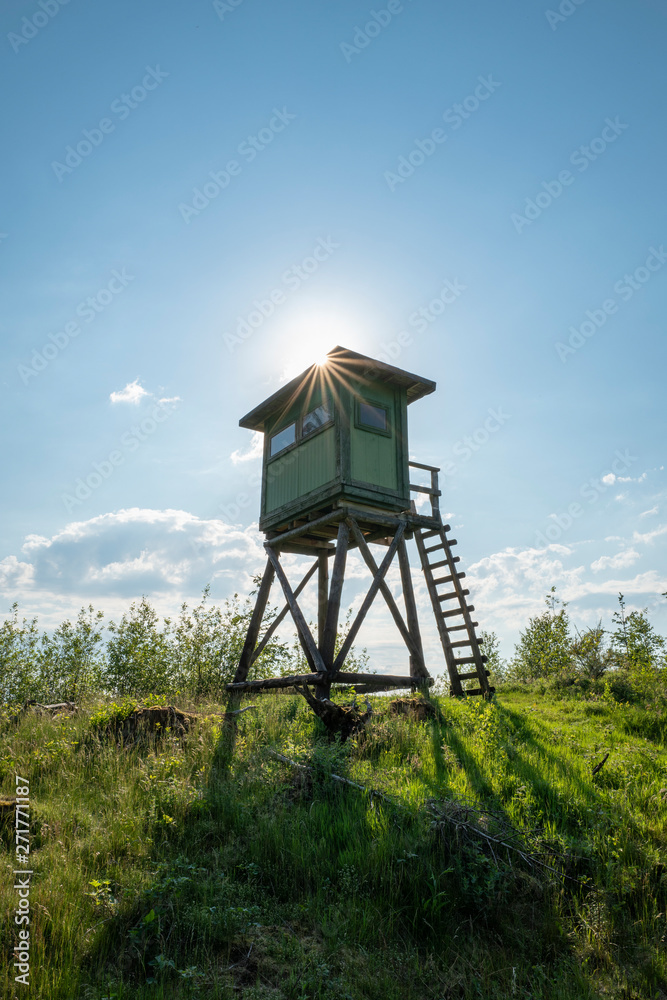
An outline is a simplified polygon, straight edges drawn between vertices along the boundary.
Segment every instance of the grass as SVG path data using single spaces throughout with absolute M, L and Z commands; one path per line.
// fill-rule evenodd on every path
M 0 733 L 0 792 L 13 795 L 16 772 L 29 780 L 31 804 L 31 988 L 13 983 L 12 950 L 15 942 L 13 822 L 3 826 L 3 876 L 0 882 L 1 997 L 40 996 L 50 1000 L 212 997 L 274 998 L 278 1000 L 443 1000 L 447 998 L 653 998 L 667 994 L 664 912 L 667 908 L 667 754 L 661 717 L 639 706 L 518 687 L 501 690 L 491 704 L 434 698 L 440 718 L 427 724 L 387 714 L 388 698 L 373 698 L 374 716 L 363 739 L 332 744 L 299 696 L 272 694 L 257 699 L 258 709 L 241 714 L 235 734 L 221 723 L 219 704 L 178 704 L 200 718 L 186 739 L 168 734 L 144 747 L 121 747 L 97 738 L 98 726 L 117 711 L 112 704 L 88 705 L 73 719 L 24 714 L 18 724 L 6 720 Z M 428 799 L 468 801 L 499 814 L 569 877 L 548 876 L 514 856 L 511 863 L 447 829 L 441 837 L 423 806 Z M 331 782 L 331 771 L 386 793 L 396 805 Z M 269 747 L 313 768 L 305 775 L 269 756 Z M 608 752 L 608 761 L 595 777 L 591 768 Z

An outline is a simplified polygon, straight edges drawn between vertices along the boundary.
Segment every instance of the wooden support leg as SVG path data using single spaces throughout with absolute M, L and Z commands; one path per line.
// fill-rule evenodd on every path
M 372 581 L 371 586 L 340 649 L 333 666 L 335 672 L 343 669 L 344 661 L 384 579 L 398 547 L 403 540 L 403 535 L 407 524 L 403 521 L 399 526 L 384 558 Z
M 318 643 L 321 654 L 322 652 L 328 605 L 329 573 L 328 570 L 328 550 L 321 550 L 318 554 Z
M 339 524 L 327 611 L 321 644 L 322 656 L 327 671 L 332 671 L 340 606 L 347 554 L 349 543 L 349 530 L 344 521 Z
M 325 672 L 325 667 L 323 661 L 314 639 L 307 624 L 275 551 L 267 543 L 265 547 L 270 561 L 281 585 L 294 620 L 302 647 L 311 670 L 318 672 Z
M 328 674 L 333 673 L 333 665 L 340 607 L 349 540 L 349 530 L 345 522 L 341 521 L 338 528 L 337 539 L 324 627 L 321 633 L 320 647 L 323 663 Z M 328 698 L 330 694 L 330 683 L 318 689 L 317 694 L 319 698 Z
M 424 662 L 423 649 L 418 620 L 417 609 L 411 575 L 408 551 L 405 539 L 401 537 L 398 547 L 398 556 L 406 611 L 407 625 L 411 636 L 420 654 L 420 657 L 410 656 L 410 675 L 416 678 L 428 678 L 429 675 Z
M 270 591 L 274 578 L 274 568 L 269 557 L 262 579 L 241 655 L 234 678 L 234 683 L 242 682 L 246 680 L 255 647 L 268 601 Z

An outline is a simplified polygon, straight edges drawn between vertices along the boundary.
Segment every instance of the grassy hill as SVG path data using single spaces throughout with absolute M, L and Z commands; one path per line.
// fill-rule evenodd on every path
M 667 908 L 667 755 L 662 712 L 597 695 L 565 697 L 541 685 L 502 688 L 492 703 L 433 697 L 435 719 L 390 715 L 388 697 L 371 698 L 374 714 L 363 736 L 343 744 L 331 742 L 300 696 L 265 694 L 231 726 L 218 703 L 178 704 L 198 716 L 184 737 L 172 729 L 136 743 L 117 744 L 113 722 L 131 712 L 135 703 L 89 705 L 70 717 L 25 712 L 17 722 L 5 719 L 0 732 L 0 793 L 14 795 L 16 774 L 30 783 L 30 988 L 12 981 L 16 913 L 14 811 L 5 810 L 0 888 L 1 997 L 37 996 L 51 1000 L 208 997 L 285 998 L 296 1000 L 442 1000 L 452 998 L 656 998 L 667 994 L 664 912 Z M 331 779 L 332 773 L 384 794 L 380 797 Z M 272 749 L 305 767 L 296 768 L 270 754 Z M 596 775 L 593 767 L 610 754 Z

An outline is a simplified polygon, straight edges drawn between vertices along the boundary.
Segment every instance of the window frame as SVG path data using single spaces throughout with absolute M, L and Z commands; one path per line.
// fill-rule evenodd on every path
M 392 437 L 393 433 L 392 428 L 391 412 L 392 408 L 391 404 L 385 403 L 367 398 L 363 399 L 357 398 L 355 401 L 355 428 L 371 433 L 386 437 Z M 370 426 L 362 421 L 361 414 L 361 407 L 364 403 L 385 411 L 386 415 L 386 428 L 384 429 Z
M 300 445 L 306 441 L 310 441 L 320 433 L 334 425 L 335 421 L 335 412 L 332 398 L 324 398 L 321 402 L 296 418 L 291 420 L 280 428 L 273 431 L 268 435 L 268 446 L 267 465 Z M 322 406 L 326 408 L 329 415 L 327 421 L 320 426 L 310 431 L 304 437 L 303 430 L 303 421 L 305 416 Z M 271 443 L 274 438 L 292 424 L 295 424 L 295 440 L 274 454 L 271 454 Z

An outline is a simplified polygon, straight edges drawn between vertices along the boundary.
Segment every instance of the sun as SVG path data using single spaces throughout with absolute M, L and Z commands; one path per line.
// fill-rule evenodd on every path
M 312 365 L 322 366 L 326 365 L 328 352 L 338 345 L 358 349 L 362 335 L 359 321 L 348 315 L 326 308 L 309 308 L 291 316 L 283 336 L 284 377 L 291 379 Z

